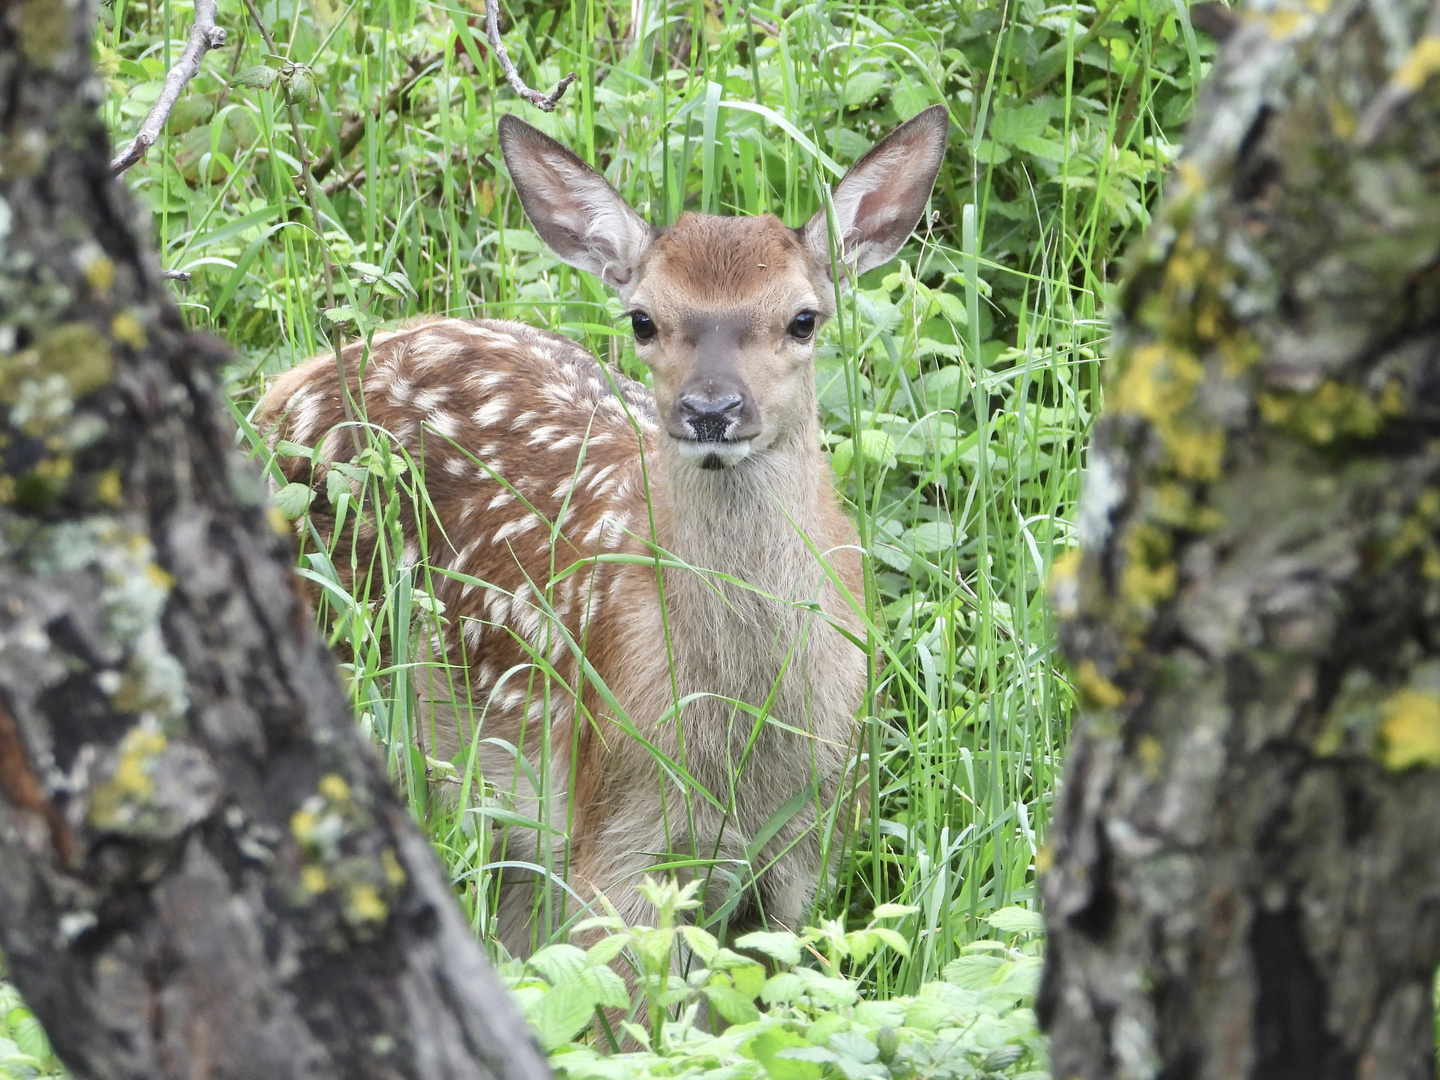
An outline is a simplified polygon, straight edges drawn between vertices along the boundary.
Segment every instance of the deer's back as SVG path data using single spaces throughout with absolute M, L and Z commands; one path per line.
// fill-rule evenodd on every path
M 343 363 L 355 414 L 416 463 L 400 479 L 409 492 L 399 501 L 404 550 L 391 556 L 412 565 L 424 560 L 430 569 L 428 588 L 443 607 L 444 639 L 432 642 L 431 696 L 459 716 L 438 718 L 430 733 L 437 756 L 450 757 L 483 715 L 486 734 L 520 745 L 534 719 L 574 715 L 563 686 L 576 686 L 576 653 L 585 651 L 593 627 L 623 595 L 626 580 L 645 576 L 635 566 L 595 558 L 616 552 L 643 553 L 650 533 L 641 448 L 654 429 L 654 400 L 645 387 L 607 371 L 592 355 L 565 337 L 509 321 L 437 319 L 405 328 L 344 350 Z M 265 397 L 255 423 L 274 446 L 282 439 L 319 449 L 319 467 L 303 456 L 279 459 L 286 478 L 314 486 L 311 520 L 329 540 L 336 524 L 325 475 L 332 462 L 349 462 L 356 454 L 333 354 L 321 354 L 280 377 Z M 333 543 L 341 579 L 360 592 L 368 573 L 381 580 L 374 518 L 368 501 Z M 546 664 L 561 677 L 546 687 L 535 676 Z

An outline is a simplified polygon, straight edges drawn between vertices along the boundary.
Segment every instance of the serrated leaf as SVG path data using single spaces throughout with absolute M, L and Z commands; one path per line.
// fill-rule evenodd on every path
M 793 1002 L 805 993 L 805 984 L 799 976 L 792 972 L 782 972 L 767 978 L 759 993 L 760 999 L 768 1004 L 787 1003 Z
M 595 943 L 586 951 L 586 963 L 591 966 L 600 966 L 607 965 L 621 953 L 629 942 L 629 936 L 625 934 L 611 934 Z
M 17 1019 L 12 1013 L 11 1022 L 11 1034 L 21 1053 L 43 1061 L 48 1060 L 52 1054 L 51 1048 L 43 1028 L 38 1019 L 26 1011 L 26 1015 Z
M 271 68 L 264 65 L 254 65 L 244 69 L 236 74 L 230 81 L 229 85 L 234 86 L 248 87 L 265 90 L 271 87 L 279 76 L 277 72 Z
M 831 452 L 832 466 L 837 476 L 842 477 L 848 476 L 853 466 L 854 456 L 854 443 L 852 439 L 846 438 L 835 445 Z
M 594 999 L 590 989 L 577 980 L 552 987 L 529 1013 L 529 1018 L 536 1029 L 545 1051 L 551 1051 L 569 1041 L 589 1024 L 594 1011 Z
M 823 1071 L 822 1066 L 813 1062 L 780 1056 L 789 1050 L 803 1050 L 811 1046 L 801 1035 L 776 1026 L 768 1028 L 742 1046 L 742 1052 L 754 1057 L 762 1065 L 769 1080 L 819 1080 Z
M 326 500 L 335 506 L 343 496 L 353 495 L 352 481 L 339 467 L 331 467 L 326 476 Z
M 1044 932 L 1044 920 L 1041 913 L 1018 906 L 1010 906 L 998 910 L 985 917 L 985 921 L 998 930 L 1004 933 L 1017 933 L 1036 934 Z
M 594 1005 L 616 1009 L 628 1009 L 631 1003 L 624 979 L 615 970 L 605 966 L 589 966 L 580 972 L 577 978 L 580 983 L 589 989 Z
M 741 993 L 733 986 L 713 982 L 705 985 L 703 991 L 706 997 L 721 1017 L 733 1024 L 748 1023 L 758 1019 L 759 1012 L 752 1000 Z
M 876 464 L 891 468 L 896 465 L 897 441 L 887 432 L 876 429 L 868 429 L 860 432 L 858 436 L 858 450 L 861 456 Z
M 296 482 L 285 485 L 272 496 L 272 502 L 287 520 L 296 520 L 306 512 L 313 497 L 313 491 L 308 485 Z
M 712 966 L 719 949 L 718 941 L 715 936 L 701 928 L 690 924 L 684 924 L 678 928 L 682 937 L 690 948 L 701 960 L 707 966 Z
M 947 964 L 941 974 L 947 983 L 966 989 L 975 990 L 983 990 L 991 985 L 999 969 L 1007 965 L 1008 961 L 1002 956 L 981 954 L 963 956 Z
M 282 76 L 285 80 L 286 89 L 294 100 L 301 103 L 308 103 L 314 100 L 317 95 L 313 77 L 307 69 L 297 67 L 286 76 Z
M 742 936 L 735 943 L 738 948 L 753 950 L 782 963 L 793 965 L 800 961 L 800 941 L 795 935 L 784 931 L 757 931 Z
M 939 555 L 953 550 L 964 540 L 964 534 L 953 524 L 945 522 L 922 522 L 907 531 L 904 536 L 904 543 L 918 553 L 926 555 Z
M 567 981 L 573 981 L 586 966 L 586 953 L 577 947 L 562 942 L 542 948 L 530 957 L 527 962 L 528 966 L 537 972 L 553 986 L 557 986 Z
M 752 961 L 730 969 L 729 974 L 737 990 L 751 1000 L 758 996 L 766 982 L 766 972 L 762 965 Z
M 851 76 L 847 81 L 844 89 L 843 100 L 846 107 L 857 107 L 865 104 L 874 98 L 884 89 L 887 80 L 884 73 L 877 71 L 861 71 Z
M 908 940 L 895 930 L 885 927 L 875 927 L 866 932 L 876 937 L 882 943 L 901 955 L 908 958 L 910 954 L 910 946 Z

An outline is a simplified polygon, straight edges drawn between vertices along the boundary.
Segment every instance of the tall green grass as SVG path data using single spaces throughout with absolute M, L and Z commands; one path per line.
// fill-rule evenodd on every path
M 914 905 L 898 928 L 913 943 L 910 957 L 869 966 L 875 994 L 912 993 L 985 929 L 985 916 L 1012 904 L 1035 906 L 1035 874 L 1059 776 L 1072 699 L 1043 598 L 1047 568 L 1068 545 L 1107 332 L 1102 310 L 1120 251 L 1147 219 L 1208 56 L 1181 3 L 1124 0 L 1088 5 L 954 0 L 795 3 L 570 0 L 509 6 L 508 48 L 529 84 L 546 91 L 568 70 L 580 78 L 550 117 L 515 99 L 488 53 L 478 6 L 417 0 L 268 0 L 259 8 L 283 55 L 272 58 L 240 5 L 222 5 L 235 49 L 210 56 L 159 144 L 127 180 L 153 212 L 163 263 L 193 276 L 176 290 L 191 323 L 227 338 L 240 352 L 229 381 L 241 427 L 266 378 L 325 348 L 333 328 L 352 336 L 419 313 L 514 317 L 567 333 L 643 380 L 618 320 L 619 304 L 595 281 L 556 262 L 527 227 L 501 168 L 494 135 L 498 115 L 515 111 L 594 161 L 637 209 L 659 224 L 686 210 L 807 218 L 845 167 L 894 124 L 938 100 L 948 104 L 955 129 L 929 221 L 896 263 L 863 277 L 826 333 L 818 359 L 823 419 L 840 487 L 869 554 L 866 601 L 879 657 L 864 717 L 872 796 L 864 829 L 852 830 L 842 875 L 815 915 L 862 923 L 878 903 Z M 432 799 L 415 733 L 430 720 L 410 689 L 436 619 L 426 565 L 406 569 L 392 547 L 354 589 L 341 584 L 346 556 L 311 536 L 301 566 L 326 598 L 321 622 L 346 666 L 357 709 L 449 868 L 479 933 L 489 928 L 497 852 L 477 815 Z M 180 47 L 192 13 L 185 0 L 115 0 L 97 55 L 110 82 L 108 120 L 120 139 L 134 130 Z M 261 90 L 247 69 L 285 64 L 311 155 L 333 154 L 347 129 L 359 136 L 313 191 L 323 220 L 313 228 L 298 145 L 280 82 Z M 392 521 L 396 500 L 423 498 L 423 468 L 395 461 L 373 434 L 365 509 Z M 330 312 L 324 267 L 335 265 L 335 303 Z M 475 783 L 461 760 L 456 782 Z

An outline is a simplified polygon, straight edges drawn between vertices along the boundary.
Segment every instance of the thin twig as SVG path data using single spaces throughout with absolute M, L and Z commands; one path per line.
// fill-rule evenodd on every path
M 578 77 L 573 72 L 564 76 L 551 94 L 545 95 L 527 86 L 518 73 L 501 39 L 498 21 L 498 0 L 486 0 L 486 16 L 487 38 L 507 80 L 516 94 L 545 112 L 554 112 L 558 102 L 570 85 Z
M 349 115 L 341 124 L 336 145 L 325 149 L 316 160 L 312 171 L 316 180 L 324 180 L 342 159 L 356 147 L 363 137 L 370 116 L 363 113 Z M 405 79 L 391 88 L 372 114 L 381 121 L 390 111 L 401 113 L 409 96 L 421 79 L 439 67 L 443 59 L 443 54 L 436 54 L 422 59 L 418 58 L 409 62 L 411 72 Z
M 217 10 L 216 0 L 195 0 L 195 17 L 186 46 L 178 60 L 166 75 L 161 92 L 134 139 L 110 164 L 111 173 L 118 176 L 143 158 L 148 149 L 157 141 L 171 113 L 188 82 L 198 73 L 204 56 L 210 49 L 224 47 L 227 35 L 226 30 L 215 25 Z
M 160 272 L 160 277 L 165 280 L 173 280 L 183 282 L 189 282 L 192 277 L 191 272 L 171 269 L 162 269 Z

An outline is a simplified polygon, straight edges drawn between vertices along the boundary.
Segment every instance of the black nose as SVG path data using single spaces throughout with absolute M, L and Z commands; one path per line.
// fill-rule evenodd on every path
M 682 419 L 697 441 L 712 442 L 723 440 L 740 418 L 743 402 L 742 396 L 738 394 L 727 394 L 714 399 L 697 394 L 683 394 L 678 400 Z

